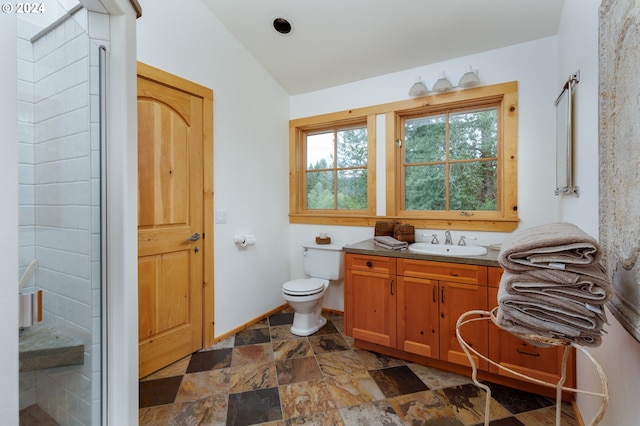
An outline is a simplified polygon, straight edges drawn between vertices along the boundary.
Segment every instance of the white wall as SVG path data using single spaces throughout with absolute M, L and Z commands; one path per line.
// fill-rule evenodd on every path
M 110 15 L 109 19 L 110 49 L 108 55 L 108 79 L 109 83 L 107 112 L 108 116 L 107 167 L 108 182 L 107 191 L 107 255 L 108 259 L 107 334 L 106 361 L 108 365 L 107 387 L 103 389 L 108 408 L 102 415 L 107 418 L 102 424 L 117 425 L 129 425 L 138 423 L 138 363 L 137 221 L 137 122 L 136 81 L 133 77 L 136 72 L 136 27 L 135 14 L 128 0 L 102 0 Z
M 144 14 L 138 21 L 138 57 L 140 61 L 213 89 L 214 95 L 214 208 L 227 210 L 229 222 L 215 225 L 214 255 L 215 321 L 215 335 L 223 334 L 284 303 L 281 297 L 281 286 L 289 277 L 288 174 L 288 95 L 228 32 L 207 8 L 198 0 L 182 0 L 179 7 L 171 0 L 140 1 Z M 235 234 L 254 234 L 257 239 L 256 245 L 239 250 L 232 241 Z
M 560 205 L 560 217 L 579 226 L 597 238 L 599 230 L 598 199 L 599 192 L 598 119 L 598 30 L 599 20 L 598 16 L 599 0 L 565 0 L 564 9 L 558 39 L 558 80 L 560 84 L 571 74 L 580 69 L 580 81 L 576 87 L 575 100 L 575 181 L 579 188 L 579 197 L 562 197 Z M 640 392 L 640 345 L 619 323 L 609 312 L 610 327 L 604 327 L 608 334 L 604 335 L 602 346 L 589 351 L 601 364 L 607 377 L 611 395 L 610 404 L 601 424 L 613 426 L 637 424 L 640 417 L 640 408 L 637 403 L 637 396 Z M 590 361 L 580 354 L 577 359 L 578 377 L 578 388 L 600 392 L 601 388 L 600 381 Z M 579 395 L 578 404 L 586 424 L 592 419 L 599 407 L 599 401 L 594 397 Z
M 574 180 L 579 189 L 579 196 L 560 196 L 560 219 L 570 221 L 597 238 L 599 221 L 598 208 L 598 84 L 599 79 L 598 56 L 598 16 L 599 0 L 578 1 L 574 0 L 566 0 L 558 36 L 558 74 L 557 87 L 560 88 L 571 74 L 580 71 L 580 81 L 576 86 L 574 98 L 574 151 L 575 161 Z
M 290 114 L 292 119 L 407 99 L 408 89 L 419 74 L 430 88 L 441 70 L 445 70 L 454 85 L 463 73 L 466 65 L 471 64 L 478 69 L 482 85 L 518 81 L 519 116 L 518 133 L 518 208 L 521 227 L 525 228 L 558 220 L 558 198 L 554 196 L 555 182 L 555 111 L 554 102 L 559 92 L 557 77 L 557 37 L 551 37 L 469 56 L 361 81 L 320 91 L 292 96 Z M 293 225 L 290 230 L 291 278 L 303 277 L 301 243 L 314 238 L 320 231 L 328 233 L 335 240 L 346 243 L 353 243 L 373 237 L 373 229 L 366 227 L 328 227 L 317 225 Z M 325 307 L 338 310 L 343 310 L 342 282 L 334 282 L 330 287 L 325 300 Z M 485 245 L 501 242 L 506 235 L 502 233 L 465 231 L 465 235 L 478 237 L 476 244 Z M 384 191 L 378 188 L 377 205 L 378 214 L 382 214 L 384 207 Z M 385 127 L 379 126 L 377 130 L 378 148 L 384 146 Z M 379 167 L 384 167 L 384 149 L 378 149 L 376 158 Z M 442 237 L 443 231 L 421 229 L 416 232 L 430 234 L 436 232 Z M 385 177 L 384 168 L 377 172 L 379 179 Z
M 3 174 L 3 182 L 0 186 L 0 199 L 4 205 L 0 209 L 0 283 L 0 347 L 0 374 L 3 379 L 0 385 L 0 417 L 4 424 L 18 424 L 18 305 L 17 301 L 18 263 L 18 176 L 17 111 L 17 44 L 16 40 L 17 28 L 16 14 L 0 14 L 0 49 L 3 59 L 0 64 L 0 126 L 3 130 L 0 136 L 0 168 Z

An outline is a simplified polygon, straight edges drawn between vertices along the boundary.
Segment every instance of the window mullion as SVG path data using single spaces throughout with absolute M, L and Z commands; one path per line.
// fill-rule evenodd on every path
M 338 208 L 338 179 L 337 164 L 338 160 L 337 155 L 337 143 L 338 145 L 337 136 L 337 129 L 334 129 L 334 134 L 333 138 L 334 142 L 333 146 L 334 152 L 333 172 L 334 178 L 334 209 L 337 210 Z
M 399 210 L 405 210 L 406 207 L 405 202 L 405 181 L 406 171 L 405 148 L 406 144 L 405 123 L 406 118 L 403 118 L 400 122 L 398 140 L 401 144 L 394 143 L 396 151 L 400 153 L 397 155 L 396 171 L 399 175 L 396 177 L 398 185 L 400 186 L 396 200 L 399 202 Z
M 445 211 L 450 211 L 450 156 L 449 158 L 450 150 L 450 115 L 448 111 L 445 114 L 445 199 Z
M 300 174 L 300 178 L 302 182 L 300 189 L 297 194 L 298 198 L 297 203 L 299 211 L 307 208 L 308 202 L 307 198 L 308 190 L 308 174 L 306 161 L 307 157 L 307 132 L 299 132 L 299 139 L 300 155 L 296 159 L 297 166 Z

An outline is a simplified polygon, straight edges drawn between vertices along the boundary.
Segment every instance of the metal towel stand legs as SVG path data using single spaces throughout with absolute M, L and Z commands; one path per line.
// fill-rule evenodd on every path
M 609 402 L 609 393 L 607 379 L 601 366 L 583 346 L 559 340 L 544 338 L 540 336 L 530 335 L 516 337 L 526 337 L 527 340 L 538 341 L 547 345 L 564 346 L 561 379 L 556 383 L 545 382 L 512 370 L 493 361 L 478 352 L 465 342 L 460 332 L 461 326 L 474 321 L 490 320 L 497 326 L 495 316 L 497 307 L 490 311 L 474 310 L 463 313 L 459 318 L 456 325 L 456 336 L 469 361 L 472 368 L 472 381 L 486 392 L 485 415 L 484 425 L 489 426 L 490 414 L 491 390 L 487 385 L 480 383 L 477 379 L 477 368 L 472 353 L 493 365 L 525 380 L 542 385 L 556 388 L 556 426 L 561 426 L 561 402 L 562 391 L 567 391 L 602 397 L 601 407 L 591 422 L 591 426 L 597 425 L 603 417 Z M 602 389 L 601 393 L 592 392 L 563 386 L 566 379 L 566 368 L 571 346 L 584 353 L 594 365 L 601 379 Z

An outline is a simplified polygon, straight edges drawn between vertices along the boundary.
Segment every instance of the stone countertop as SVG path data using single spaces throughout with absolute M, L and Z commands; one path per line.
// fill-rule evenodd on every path
M 373 238 L 353 244 L 346 245 L 342 248 L 345 253 L 351 253 L 400 258 L 404 258 L 445 262 L 500 267 L 497 258 L 499 251 L 487 247 L 487 254 L 480 256 L 466 256 L 462 257 L 420 254 L 411 252 L 408 250 L 393 250 L 384 248 L 374 244 Z

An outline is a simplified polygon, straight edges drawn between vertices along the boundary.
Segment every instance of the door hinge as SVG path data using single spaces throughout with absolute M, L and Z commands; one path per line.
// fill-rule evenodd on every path
M 396 145 L 399 147 L 402 147 L 402 141 L 401 139 L 397 139 L 396 141 Z

